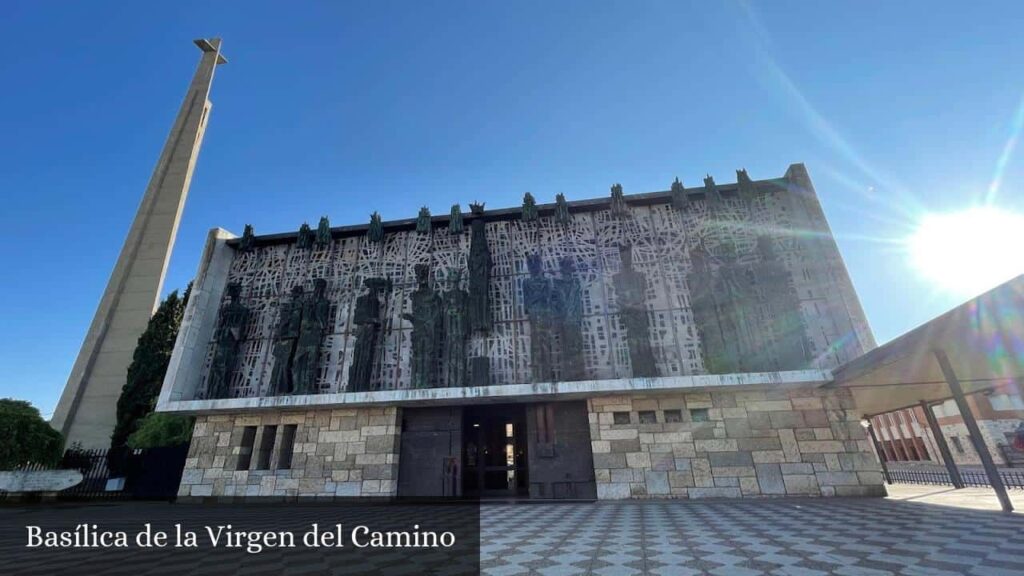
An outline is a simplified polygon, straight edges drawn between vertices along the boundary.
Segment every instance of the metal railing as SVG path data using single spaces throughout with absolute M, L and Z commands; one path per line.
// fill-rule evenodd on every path
M 16 467 L 17 471 L 74 470 L 81 472 L 83 479 L 80 483 L 57 493 L 57 498 L 63 500 L 123 500 L 137 498 L 172 498 L 176 491 L 188 446 L 177 446 L 145 450 L 121 449 L 99 449 L 89 450 L 73 448 L 67 450 L 56 466 L 31 463 Z M 111 478 L 122 478 L 121 483 L 107 487 Z M 7 499 L 7 493 L 0 490 L 0 500 Z
M 894 483 L 953 485 L 948 472 L 944 470 L 932 469 L 916 469 L 894 468 L 890 467 L 889 475 Z M 965 485 L 972 487 L 989 487 L 990 483 L 984 471 L 960 468 L 960 475 Z M 1024 489 L 1024 470 L 1008 470 L 1004 469 L 998 471 L 1005 486 L 1009 489 Z

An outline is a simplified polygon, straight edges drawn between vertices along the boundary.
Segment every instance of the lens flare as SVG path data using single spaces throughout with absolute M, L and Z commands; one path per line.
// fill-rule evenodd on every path
M 1024 272 L 1024 215 L 990 206 L 984 206 L 948 214 L 928 214 L 921 218 L 915 230 L 906 242 L 912 266 L 924 279 L 934 283 L 936 289 L 962 297 L 973 297 Z

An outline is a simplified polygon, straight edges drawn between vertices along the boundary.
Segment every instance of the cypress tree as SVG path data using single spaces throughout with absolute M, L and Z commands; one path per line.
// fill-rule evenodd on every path
M 144 333 L 140 336 L 127 373 L 127 379 L 117 403 L 117 421 L 111 439 L 111 449 L 117 449 L 125 447 L 128 437 L 137 430 L 141 420 L 153 411 L 162 385 L 191 288 L 191 282 L 181 298 L 175 290 L 162 302 L 150 320 Z

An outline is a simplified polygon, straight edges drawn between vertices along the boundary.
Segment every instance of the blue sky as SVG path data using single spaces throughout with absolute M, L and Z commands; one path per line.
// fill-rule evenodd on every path
M 441 214 L 453 203 L 483 200 L 493 207 L 518 205 L 525 190 L 547 203 L 560 191 L 572 199 L 606 194 L 611 183 L 622 182 L 627 193 L 665 189 L 675 176 L 694 187 L 707 172 L 727 183 L 742 166 L 756 179 L 780 177 L 791 162 L 806 162 L 876 336 L 882 343 L 964 300 L 917 273 L 901 243 L 925 213 L 963 210 L 989 196 L 999 208 L 1024 212 L 1024 163 L 1012 140 L 1015 116 L 1022 122 L 1024 4 L 1004 2 L 342 2 L 271 4 L 162 2 L 158 3 L 77 3 L 5 2 L 0 23 L 0 77 L 7 79 L 0 95 L 0 259 L 0 395 L 29 399 L 48 415 L 57 401 L 199 55 L 192 38 L 221 35 L 230 64 L 220 68 L 213 88 L 214 107 L 164 290 L 184 287 L 194 273 L 207 229 L 218 225 L 239 233 L 248 221 L 261 233 L 289 231 L 326 213 L 335 225 L 364 222 L 375 209 L 387 219 L 412 217 L 422 204 Z M 1024 245 L 987 247 L 992 254 L 1024 253 Z

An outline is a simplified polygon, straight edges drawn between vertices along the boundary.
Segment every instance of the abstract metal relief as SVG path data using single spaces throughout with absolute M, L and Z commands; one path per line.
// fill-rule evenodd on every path
M 773 181 L 749 182 L 743 170 L 724 196 L 709 176 L 702 194 L 687 194 L 680 181 L 659 201 L 629 204 L 617 185 L 609 208 L 585 203 L 572 215 L 563 195 L 557 195 L 553 211 L 524 222 L 520 217 L 470 218 L 470 234 L 462 234 L 462 215 L 456 206 L 449 228 L 457 234 L 430 235 L 428 209 L 402 229 L 385 229 L 379 245 L 360 235 L 332 234 L 326 217 L 313 231 L 304 226 L 296 243 L 257 239 L 251 230 L 232 260 L 227 282 L 242 286 L 224 296 L 203 369 L 205 397 L 250 397 L 260 394 L 295 394 L 300 387 L 293 374 L 303 328 L 302 305 L 311 301 L 314 278 L 326 278 L 323 312 L 306 333 L 307 359 L 313 358 L 311 341 L 319 341 L 319 358 L 301 375 L 303 386 L 319 392 L 524 383 L 540 379 L 549 381 L 792 369 L 833 366 L 856 353 L 857 342 L 836 346 L 849 332 L 835 315 L 845 309 L 843 288 L 837 288 L 814 247 L 815 239 L 791 236 L 758 237 L 766 230 L 812 228 L 799 197 Z M 455 268 L 461 280 L 454 283 L 447 270 Z M 625 245 L 632 247 L 628 255 L 615 255 Z M 383 289 L 394 282 L 394 298 Z M 813 291 L 813 302 L 800 299 Z M 306 287 L 300 298 L 292 289 Z

